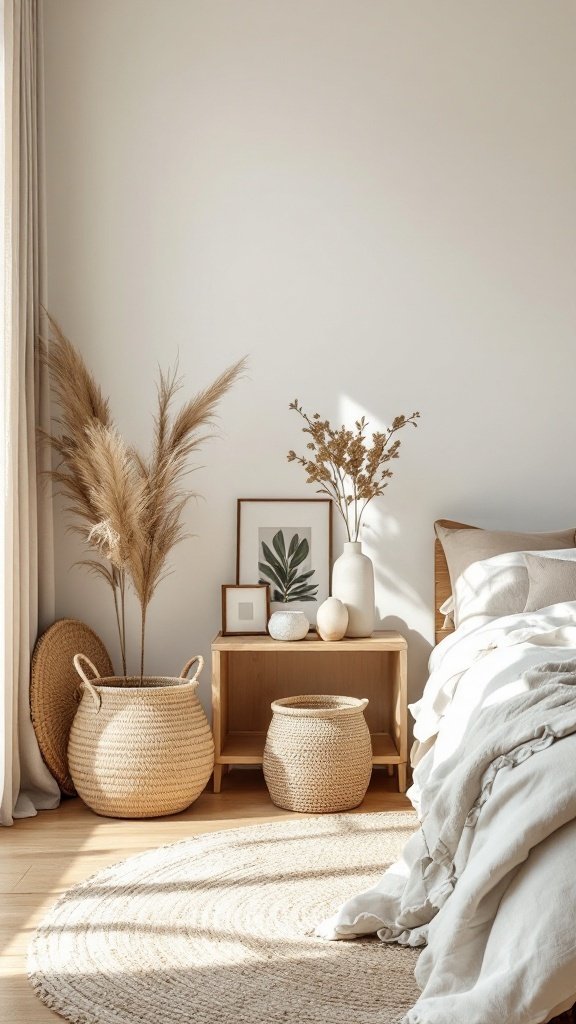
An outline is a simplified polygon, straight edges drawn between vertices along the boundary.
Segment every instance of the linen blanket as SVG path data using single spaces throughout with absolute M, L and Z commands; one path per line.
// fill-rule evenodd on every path
M 432 680 L 437 696 L 448 678 L 452 691 L 440 714 L 437 750 L 430 750 L 419 767 L 418 799 L 422 826 L 407 844 L 401 861 L 390 868 L 375 887 L 351 899 L 332 918 L 318 927 L 317 934 L 326 939 L 348 939 L 375 931 L 383 941 L 424 947 L 415 972 L 422 994 L 404 1024 L 540 1024 L 576 1001 L 576 651 L 575 632 L 537 614 L 529 625 L 503 620 L 487 623 L 466 638 L 466 656 L 448 659 L 443 680 Z M 473 693 L 467 691 L 466 657 L 477 685 Z

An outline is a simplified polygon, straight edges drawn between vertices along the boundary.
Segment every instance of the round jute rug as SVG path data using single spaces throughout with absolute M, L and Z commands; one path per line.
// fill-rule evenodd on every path
M 351 895 L 374 884 L 387 865 L 394 861 L 416 826 L 415 814 L 404 812 L 313 817 L 214 833 L 156 849 L 114 865 L 65 893 L 39 926 L 30 949 L 29 976 L 40 1000 L 74 1024 L 364 1024 L 397 1024 L 419 995 L 413 975 L 417 952 L 369 938 L 353 942 L 325 942 L 313 936 L 314 926 Z

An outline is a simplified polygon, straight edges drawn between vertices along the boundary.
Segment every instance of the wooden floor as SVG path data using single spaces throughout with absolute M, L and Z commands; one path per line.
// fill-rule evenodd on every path
M 66 801 L 56 810 L 41 813 L 35 818 L 19 820 L 10 828 L 0 829 L 0 1021 L 4 1024 L 47 1024 L 63 1020 L 42 1005 L 32 992 L 26 977 L 26 950 L 36 924 L 61 892 L 97 871 L 119 860 L 150 848 L 202 833 L 298 816 L 273 807 L 260 771 L 237 770 L 224 777 L 221 794 L 215 795 L 208 788 L 188 811 L 173 817 L 143 821 L 126 821 L 97 817 L 78 799 Z M 376 771 L 365 800 L 356 812 L 405 809 L 410 806 L 406 797 L 397 792 L 397 779 L 389 778 L 385 771 Z

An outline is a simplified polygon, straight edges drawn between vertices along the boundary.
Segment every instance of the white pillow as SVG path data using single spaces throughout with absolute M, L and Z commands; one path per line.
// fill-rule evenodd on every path
M 482 616 L 497 617 L 520 613 L 525 610 L 529 592 L 529 580 L 525 554 L 534 554 L 542 557 L 570 561 L 576 560 L 576 548 L 529 552 L 508 552 L 470 565 L 457 579 L 454 588 L 454 619 L 456 627 L 471 616 Z

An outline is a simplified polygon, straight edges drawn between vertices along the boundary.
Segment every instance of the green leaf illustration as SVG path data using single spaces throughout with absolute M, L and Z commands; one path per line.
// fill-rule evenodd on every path
M 270 565 L 279 576 L 283 576 L 286 571 L 284 564 L 276 558 L 267 544 L 263 543 L 262 545 L 263 553 L 265 557 L 265 561 Z
M 280 578 L 272 568 L 265 563 L 259 562 L 258 565 L 259 570 L 262 575 L 268 577 L 267 579 L 259 579 L 259 583 L 267 583 L 271 582 L 276 586 L 281 588 L 283 584 Z
M 291 560 L 291 567 L 299 566 L 307 557 L 309 553 L 309 546 L 308 541 L 304 538 L 297 546 Z
M 292 535 L 287 550 L 283 532 L 279 529 L 272 539 L 272 550 L 268 544 L 262 542 L 262 559 L 258 564 L 260 575 L 259 583 L 268 583 L 272 585 L 272 599 L 277 602 L 288 603 L 295 601 L 313 601 L 317 600 L 318 585 L 306 582 L 316 573 L 314 569 L 299 573 L 298 568 L 308 557 L 310 549 L 307 538 L 300 538 L 297 532 Z
M 280 530 L 274 535 L 272 543 L 275 550 L 278 555 L 284 564 L 286 561 L 286 552 L 283 534 Z

